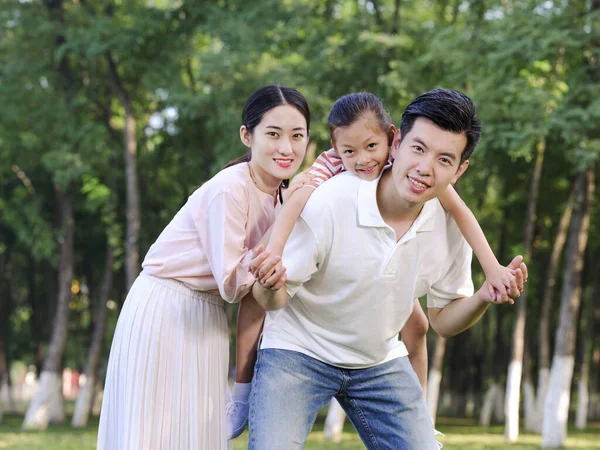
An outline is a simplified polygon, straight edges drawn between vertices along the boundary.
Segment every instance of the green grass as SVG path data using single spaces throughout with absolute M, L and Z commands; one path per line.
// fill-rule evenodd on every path
M 8 449 L 13 450 L 91 450 L 96 448 L 96 441 L 98 421 L 93 419 L 87 427 L 82 429 L 72 429 L 68 425 L 50 426 L 47 431 L 43 432 L 31 431 L 21 431 L 21 425 L 23 420 L 23 416 L 5 415 L 0 426 L 0 450 Z
M 46 432 L 20 431 L 23 416 L 6 415 L 0 426 L 0 450 L 8 449 L 15 450 L 95 450 L 96 438 L 97 420 L 92 420 L 87 428 L 78 431 L 67 426 L 51 426 Z M 480 428 L 471 420 L 441 418 L 436 427 L 447 435 L 441 438 L 445 450 L 531 450 L 540 448 L 540 437 L 535 435 L 521 434 L 517 444 L 511 445 L 504 443 L 503 426 L 493 426 L 489 428 Z M 306 445 L 306 450 L 360 450 L 365 448 L 350 424 L 346 423 L 341 443 L 335 444 L 323 441 L 323 422 L 321 418 L 315 425 Z M 570 429 L 566 449 L 581 450 L 595 450 L 600 448 L 600 423 L 594 423 L 583 432 Z M 247 446 L 247 431 L 242 436 L 234 441 L 234 450 L 244 450 Z

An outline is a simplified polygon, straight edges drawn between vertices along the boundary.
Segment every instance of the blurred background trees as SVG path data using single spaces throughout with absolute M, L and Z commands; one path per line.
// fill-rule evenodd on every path
M 362 89 L 380 95 L 397 124 L 407 103 L 420 93 L 438 86 L 462 90 L 474 99 L 484 124 L 484 136 L 458 189 L 480 221 L 500 261 L 506 262 L 517 252 L 526 255 L 531 275 L 526 291 L 514 307 L 492 307 L 478 325 L 449 341 L 429 339 L 431 367 L 440 386 L 428 389 L 440 415 L 479 417 L 484 425 L 494 420 L 506 423 L 506 440 L 517 440 L 520 414 L 529 430 L 544 433 L 544 443 L 556 447 L 565 439 L 567 414 L 599 418 L 600 377 L 598 277 L 596 261 L 600 251 L 594 181 L 600 144 L 600 27 L 600 1 L 466 0 L 218 0 L 214 2 L 81 0 L 0 0 L 0 287 L 0 379 L 5 380 L 1 407 L 18 409 L 18 385 L 30 367 L 40 383 L 23 425 L 35 429 L 64 419 L 61 375 L 66 367 L 86 374 L 73 425 L 83 425 L 101 387 L 117 313 L 147 249 L 192 191 L 244 150 L 238 139 L 242 103 L 260 85 L 279 83 L 296 87 L 305 94 L 312 108 L 311 157 L 328 148 L 327 112 L 337 97 Z M 481 284 L 483 275 L 475 262 L 474 281 Z

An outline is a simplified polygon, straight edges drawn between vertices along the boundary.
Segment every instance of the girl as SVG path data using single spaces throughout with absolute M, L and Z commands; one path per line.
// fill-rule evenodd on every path
M 345 170 L 350 171 L 364 180 L 373 180 L 378 178 L 389 159 L 389 151 L 396 129 L 381 102 L 375 95 L 367 93 L 345 95 L 334 104 L 328 118 L 333 148 L 319 156 L 304 178 L 294 184 L 295 192 L 289 196 L 273 228 L 266 250 L 271 258 L 282 253 L 284 245 L 313 190 L 326 180 Z M 475 218 L 453 188 L 449 187 L 439 199 L 445 209 L 451 213 L 460 229 L 480 260 L 488 281 L 496 291 L 489 294 L 499 302 L 509 301 L 507 289 L 514 283 L 514 276 L 509 270 L 498 263 Z M 411 362 L 425 392 L 427 373 L 427 362 L 425 336 L 428 326 L 427 319 L 417 301 L 410 319 L 402 331 L 402 337 L 409 353 Z M 247 410 L 247 397 L 234 395 L 229 406 L 228 424 L 231 438 L 242 432 L 246 418 L 243 413 Z M 252 369 L 242 365 L 251 358 L 247 358 L 238 361 L 238 373 L 245 377 L 237 377 L 234 393 L 241 391 L 240 386 L 252 380 Z M 255 318 L 260 315 L 260 306 L 249 301 L 240 312 L 240 317 L 247 315 Z M 262 282 L 273 277 L 269 274 L 259 274 L 258 279 Z M 463 154 L 460 163 L 467 164 L 468 155 Z M 242 331 L 238 322 L 238 336 Z M 238 414 L 230 414 L 233 409 Z M 252 338 L 246 334 L 246 339 Z
M 259 263 L 251 251 L 274 221 L 283 183 L 297 171 L 306 153 L 310 121 L 309 109 L 304 97 L 294 89 L 277 86 L 267 86 L 254 92 L 247 101 L 242 114 L 241 140 L 249 149 L 248 154 L 232 163 L 193 193 L 150 249 L 142 265 L 143 271 L 132 286 L 119 317 L 109 359 L 105 393 L 99 428 L 98 450 L 153 449 L 199 449 L 222 450 L 228 448 L 225 421 L 228 357 L 228 330 L 223 302 L 237 302 L 247 295 L 256 278 L 248 269 L 250 262 Z

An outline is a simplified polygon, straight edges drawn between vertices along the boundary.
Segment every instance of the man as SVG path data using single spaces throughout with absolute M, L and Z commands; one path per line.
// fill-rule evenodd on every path
M 254 376 L 250 405 L 250 450 L 301 449 L 318 413 L 334 396 L 338 399 L 368 449 L 437 449 L 432 426 L 418 380 L 409 363 L 406 350 L 398 335 L 419 297 L 426 294 L 431 326 L 443 337 L 453 336 L 474 324 L 493 301 L 486 283 L 474 295 L 471 277 L 471 251 L 454 222 L 435 197 L 461 176 L 480 138 L 481 126 L 471 100 L 460 92 L 438 89 L 419 96 L 407 107 L 392 145 L 393 164 L 376 181 L 364 181 L 350 174 L 338 175 L 316 190 L 309 200 L 286 245 L 281 264 L 287 271 L 287 284 L 274 292 L 255 282 L 252 295 L 268 312 Z M 510 293 L 512 298 L 519 295 L 528 270 L 517 256 L 508 267 L 516 271 L 516 282 Z M 282 276 L 281 268 L 272 277 Z

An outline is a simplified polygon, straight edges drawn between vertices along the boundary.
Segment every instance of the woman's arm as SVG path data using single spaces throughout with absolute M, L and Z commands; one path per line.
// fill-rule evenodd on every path
M 249 292 L 255 280 L 254 276 L 248 269 L 253 255 L 245 245 L 246 234 L 247 208 L 243 197 L 227 192 L 218 192 L 215 196 L 200 195 L 192 200 L 191 210 L 202 247 L 205 253 L 214 278 L 217 284 L 221 297 L 228 302 L 237 302 Z

